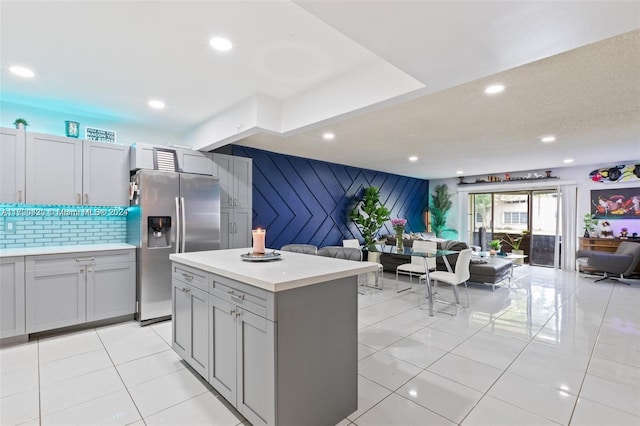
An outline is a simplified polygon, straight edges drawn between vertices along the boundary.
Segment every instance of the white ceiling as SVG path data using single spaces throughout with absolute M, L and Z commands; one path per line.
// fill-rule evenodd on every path
M 295 1 L 12 1 L 0 0 L 0 94 L 2 101 L 103 118 L 182 134 L 184 143 L 207 150 L 231 142 L 272 151 L 428 179 L 452 177 L 458 169 L 469 175 L 561 167 L 563 158 L 574 158 L 574 165 L 640 160 L 640 1 L 541 2 L 535 1 Z M 235 48 L 227 54 L 212 51 L 207 40 L 216 34 L 231 38 Z M 27 81 L 11 75 L 7 68 L 17 63 L 35 70 L 36 77 Z M 482 93 L 485 85 L 496 82 L 506 85 L 506 92 L 489 97 Z M 149 109 L 146 102 L 153 97 L 163 99 L 168 105 L 162 112 Z M 538 136 L 551 133 L 557 135 L 556 143 L 542 145 Z M 337 135 L 335 141 L 322 141 L 321 134 L 329 129 Z M 420 161 L 408 163 L 409 155 L 417 155 Z

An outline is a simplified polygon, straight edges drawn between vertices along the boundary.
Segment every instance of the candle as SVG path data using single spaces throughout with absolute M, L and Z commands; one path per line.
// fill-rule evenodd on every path
M 253 243 L 253 253 L 261 254 L 265 254 L 265 244 L 266 230 L 262 229 L 257 229 L 252 231 Z

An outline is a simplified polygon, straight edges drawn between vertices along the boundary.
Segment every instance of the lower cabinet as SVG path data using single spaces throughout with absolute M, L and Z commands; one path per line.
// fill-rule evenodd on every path
M 204 378 L 208 377 L 209 369 L 209 294 L 191 285 L 174 278 L 172 282 L 173 304 L 173 315 L 172 319 L 173 333 L 172 348 Z
M 9 257 L 0 259 L 0 339 L 10 337 L 26 334 L 25 323 L 25 316 L 24 257 Z
M 274 394 L 275 385 L 274 368 L 275 338 L 275 323 L 238 306 L 211 295 L 210 300 L 211 325 L 212 329 L 209 352 L 209 382 L 254 425 L 274 424 L 275 419 L 274 412 L 275 407 Z
M 135 313 L 135 250 L 126 250 L 105 251 L 86 253 L 72 253 L 51 255 L 27 256 L 25 264 L 26 326 L 26 333 L 37 332 Z

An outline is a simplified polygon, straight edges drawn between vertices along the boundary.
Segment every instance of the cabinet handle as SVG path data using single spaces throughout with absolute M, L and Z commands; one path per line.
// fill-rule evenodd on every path
M 228 196 L 228 205 L 232 206 L 233 204 L 233 200 L 231 196 Z
M 230 310 L 230 315 L 233 316 L 234 315 L 236 311 L 234 310 Z
M 89 202 L 89 197 L 87 193 L 85 193 L 84 196 L 84 204 L 88 204 Z
M 22 191 L 23 193 L 22 189 L 19 189 L 18 192 L 18 203 L 22 203 Z
M 238 310 L 235 314 L 236 318 L 239 318 L 241 315 L 241 311 Z
M 243 300 L 245 299 L 245 295 L 241 293 L 242 294 L 237 294 L 232 290 L 228 291 L 228 293 L 230 296 L 238 299 Z
M 190 289 L 188 288 L 181 288 L 180 290 L 185 293 L 188 294 L 190 293 Z
M 76 258 L 76 262 L 87 261 L 94 261 L 95 259 L 95 257 L 86 257 L 84 258 Z
M 80 273 L 84 273 L 84 269 L 80 269 Z
M 234 198 L 234 204 L 232 205 L 237 206 L 238 204 L 237 198 Z
M 194 276 L 186 273 L 182 273 L 182 276 L 189 280 L 191 280 L 195 277 Z
M 81 204 L 81 194 L 79 193 L 77 193 L 76 198 L 76 204 L 79 205 Z

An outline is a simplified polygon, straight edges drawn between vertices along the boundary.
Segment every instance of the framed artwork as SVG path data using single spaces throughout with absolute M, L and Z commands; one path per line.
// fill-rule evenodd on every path
M 629 188 L 624 188 L 600 190 L 591 190 L 591 211 L 595 216 L 596 219 L 640 219 L 640 187 L 633 187 Z

